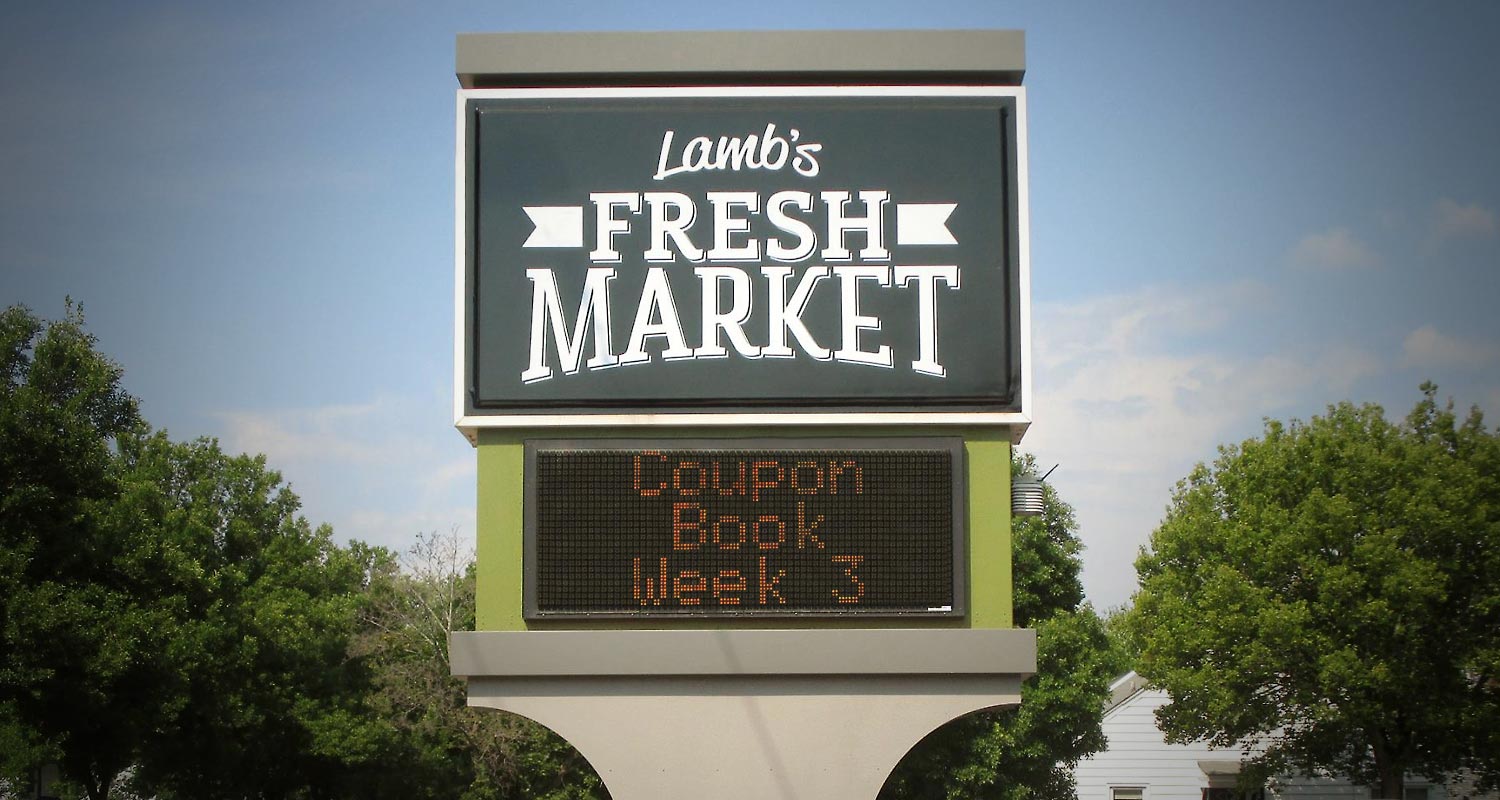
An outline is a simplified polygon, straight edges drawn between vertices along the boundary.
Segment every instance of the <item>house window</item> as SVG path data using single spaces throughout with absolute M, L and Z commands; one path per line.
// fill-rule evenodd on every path
M 1202 789 L 1202 800 L 1265 800 L 1265 794 L 1264 789 L 1245 791 L 1232 787 L 1212 787 Z
M 1111 787 L 1111 800 L 1144 800 L 1144 787 Z
M 1416 786 L 1414 787 L 1406 787 L 1404 790 L 1404 796 L 1403 800 L 1428 800 L 1429 796 L 1429 786 Z

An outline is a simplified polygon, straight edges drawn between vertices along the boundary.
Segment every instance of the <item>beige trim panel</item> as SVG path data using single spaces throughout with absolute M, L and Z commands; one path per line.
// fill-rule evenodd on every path
M 1036 672 L 1036 632 L 1028 629 L 943 629 L 823 630 L 495 631 L 455 632 L 449 637 L 452 674 L 465 677 L 610 676 L 954 675 L 958 674 L 1027 676 Z
M 805 76 L 859 74 L 869 81 L 880 75 L 947 76 L 1019 85 L 1025 72 L 1025 35 L 1021 30 L 869 30 L 803 31 L 573 32 L 459 34 L 456 38 L 455 72 L 464 88 L 581 76 L 623 83 L 659 76 L 681 82 L 693 76 Z

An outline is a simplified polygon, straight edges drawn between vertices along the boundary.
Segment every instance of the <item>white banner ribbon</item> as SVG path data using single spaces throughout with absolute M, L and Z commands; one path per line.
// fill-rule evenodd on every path
M 523 206 L 524 211 L 534 224 L 534 230 L 521 247 L 526 248 L 558 248 L 583 246 L 584 227 L 583 218 L 583 208 L 579 206 L 545 206 L 537 207 Z
M 956 245 L 958 243 L 946 226 L 947 220 L 956 207 L 956 203 L 906 204 L 897 204 L 896 212 L 897 243 L 901 245 Z

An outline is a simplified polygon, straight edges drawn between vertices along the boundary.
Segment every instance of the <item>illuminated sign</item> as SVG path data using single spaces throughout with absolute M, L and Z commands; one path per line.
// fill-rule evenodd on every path
M 1019 87 L 713 87 L 646 89 L 491 89 L 460 92 L 460 427 L 524 415 L 614 415 L 627 425 L 646 415 L 793 411 L 1023 414 L 1024 202 L 1023 96 Z
M 723 440 L 530 441 L 526 455 L 526 608 L 528 616 L 776 616 L 834 614 L 953 616 L 963 614 L 964 466 L 962 443 L 956 439 Z

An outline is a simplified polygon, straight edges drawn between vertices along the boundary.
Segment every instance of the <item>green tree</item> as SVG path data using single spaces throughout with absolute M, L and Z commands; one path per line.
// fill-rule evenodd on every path
M 1157 714 L 1162 727 L 1174 741 L 1205 739 L 1223 747 L 1251 741 L 1266 749 L 1252 761 L 1262 771 L 1330 772 L 1373 787 L 1380 798 L 1400 798 L 1409 771 L 1437 779 L 1462 768 L 1493 780 L 1500 775 L 1500 456 L 1500 441 L 1474 409 L 1463 422 L 1435 401 L 1436 387 L 1425 384 L 1422 399 L 1403 423 L 1390 423 L 1378 406 L 1341 403 L 1307 423 L 1267 421 L 1261 438 L 1222 448 L 1212 466 L 1199 464 L 1177 487 L 1166 517 L 1137 563 L 1142 588 L 1136 600 L 1142 674 L 1168 691 L 1172 701 Z
M 298 500 L 261 458 L 226 455 L 209 439 L 181 445 L 147 429 L 120 383 L 121 369 L 99 353 L 71 304 L 64 320 L 46 323 L 19 306 L 0 313 L 0 699 L 0 765 L 14 777 L 45 762 L 58 762 L 65 779 L 88 798 L 107 798 L 126 785 L 163 798 L 330 797 L 348 789 L 375 753 L 380 728 L 363 715 L 361 663 L 346 656 L 368 570 L 357 553 L 333 546 L 327 528 L 313 529 L 297 514 Z
M 1140 659 L 1141 644 L 1139 638 L 1139 629 L 1136 623 L 1134 606 L 1130 603 L 1124 603 L 1119 606 L 1108 609 L 1101 615 L 1106 635 L 1110 646 L 1112 663 L 1117 664 L 1119 675 L 1136 669 Z
M 371 661 L 376 689 L 367 701 L 377 717 L 389 724 L 399 737 L 400 758 L 407 779 L 399 796 L 483 800 L 595 800 L 606 796 L 599 777 L 577 751 L 546 728 L 516 715 L 467 707 L 465 682 L 450 675 L 447 638 L 452 630 L 472 630 L 475 622 L 475 580 L 473 556 L 454 532 L 447 535 L 421 536 L 401 561 L 386 560 L 371 585 L 364 613 L 364 628 L 354 645 L 356 655 Z
M 15 775 L 53 759 L 93 797 L 104 797 L 117 775 L 132 763 L 135 742 L 158 723 L 160 717 L 147 705 L 114 706 L 115 697 L 138 690 L 153 695 L 155 666 L 133 655 L 155 641 L 153 614 L 132 604 L 128 591 L 105 577 L 114 547 L 98 522 L 97 508 L 109 505 L 119 493 L 113 477 L 114 441 L 140 427 L 136 403 L 120 386 L 121 369 L 95 349 L 95 339 L 84 330 L 81 311 L 69 304 L 65 318 L 48 324 L 19 305 L 0 312 L 0 734 L 12 748 L 1 763 Z
M 1100 724 L 1110 681 L 1123 667 L 1113 655 L 1100 618 L 1085 604 L 1079 575 L 1081 550 L 1073 510 L 1046 485 L 1043 516 L 1015 518 L 1013 528 L 1014 614 L 1017 625 L 1038 630 L 1038 672 L 1023 683 L 1020 707 L 968 715 L 948 724 L 920 742 L 892 773 L 881 793 L 882 800 L 926 800 L 972 798 L 1003 800 L 1073 800 L 1077 798 L 1070 768 L 1084 756 L 1102 749 L 1105 743 Z M 1035 471 L 1030 456 L 1012 461 L 1013 472 Z
M 298 514 L 299 500 L 260 456 L 226 455 L 212 439 L 179 444 L 160 433 L 121 439 L 119 465 L 121 495 L 101 516 L 120 549 L 113 561 L 113 574 L 129 587 L 137 602 L 159 613 L 156 647 L 161 649 L 156 702 L 168 715 L 157 728 L 142 737 L 133 782 L 144 793 L 181 798 L 333 797 L 359 783 L 357 774 L 380 754 L 379 729 L 363 712 L 362 690 L 370 684 L 362 663 L 346 658 L 368 569 L 358 553 L 334 545 L 328 526 L 314 528 Z

